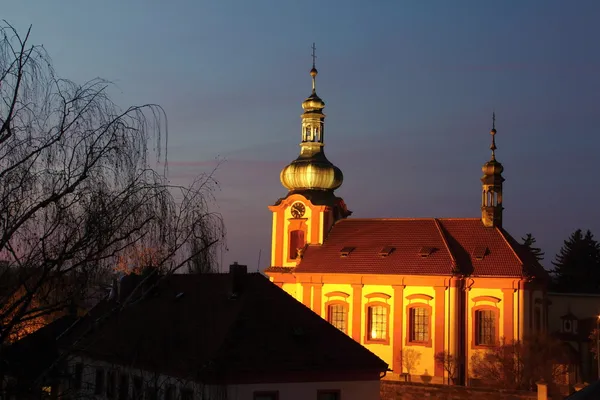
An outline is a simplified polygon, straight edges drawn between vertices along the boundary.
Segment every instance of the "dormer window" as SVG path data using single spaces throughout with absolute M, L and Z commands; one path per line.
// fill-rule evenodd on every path
M 424 258 L 432 254 L 435 250 L 433 247 L 425 246 L 424 246 L 420 248 L 419 252 L 419 256 Z
M 483 260 L 484 258 L 488 253 L 488 248 L 485 246 L 477 246 L 473 249 L 472 256 L 473 258 L 477 260 Z
M 385 246 L 379 251 L 378 255 L 382 257 L 386 257 L 390 255 L 394 250 L 394 247 L 390 246 Z
M 343 247 L 340 251 L 340 256 L 343 257 L 347 257 L 351 254 L 350 253 L 356 248 L 354 247 L 346 246 L 348 247 Z
M 570 312 L 569 313 L 561 317 L 562 323 L 561 330 L 563 333 L 576 334 L 578 333 L 578 320 L 576 316 Z

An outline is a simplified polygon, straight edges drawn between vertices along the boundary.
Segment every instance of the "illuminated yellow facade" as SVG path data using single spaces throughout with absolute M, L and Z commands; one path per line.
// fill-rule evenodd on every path
M 315 85 L 316 69 L 312 66 L 313 92 L 303 104 L 301 155 L 281 172 L 281 182 L 290 192 L 269 208 L 273 213 L 271 266 L 265 271 L 274 283 L 373 352 L 389 364 L 392 379 L 406 373 L 415 381 L 446 383 L 465 383 L 471 378 L 470 363 L 472 355 L 504 340 L 520 339 L 544 326 L 547 313 L 544 300 L 546 294 L 541 267 L 502 228 L 502 165 L 495 160 L 495 126 L 492 132 L 492 159 L 483 166 L 481 219 L 352 219 L 344 201 L 332 192 L 342 184 L 342 172 L 323 155 L 324 103 L 316 94 Z M 446 352 L 458 361 L 452 377 L 434 355 Z

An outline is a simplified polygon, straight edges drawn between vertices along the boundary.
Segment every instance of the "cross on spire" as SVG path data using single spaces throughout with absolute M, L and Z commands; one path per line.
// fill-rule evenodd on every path
M 315 68 L 316 54 L 315 55 L 316 48 L 315 44 L 313 41 L 312 48 L 312 54 L 313 68 Z
M 490 148 L 492 152 L 492 160 L 495 160 L 495 150 L 497 149 L 495 141 L 495 137 L 496 133 L 495 124 L 496 117 L 495 116 L 495 111 L 493 112 L 492 121 L 492 128 L 490 134 L 491 132 L 492 138 L 492 142 Z

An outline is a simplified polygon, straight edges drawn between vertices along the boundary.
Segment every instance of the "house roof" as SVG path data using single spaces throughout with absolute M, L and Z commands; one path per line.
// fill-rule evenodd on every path
M 58 350 L 56 346 L 57 338 L 77 321 L 77 317 L 73 315 L 65 315 L 48 324 L 11 345 L 4 348 L 0 357 L 1 362 L 0 367 L 5 369 L 4 372 L 11 376 L 20 380 L 30 381 L 35 379 L 53 364 L 58 357 Z
M 304 372 L 317 373 L 325 377 L 330 373 L 365 373 L 377 380 L 380 373 L 387 370 L 387 364 L 369 351 L 311 311 L 260 274 L 244 274 L 240 276 L 238 296 L 232 296 L 232 274 L 200 274 L 196 275 L 173 275 L 161 278 L 156 287 L 148 296 L 125 307 L 97 326 L 92 333 L 79 341 L 75 350 L 85 353 L 91 357 L 132 367 L 205 382 L 212 380 L 230 382 L 243 378 L 246 382 L 256 376 L 263 382 L 274 374 L 300 374 Z
M 331 229 L 322 245 L 309 245 L 303 255 L 301 262 L 294 268 L 295 273 L 336 273 L 381 274 L 438 275 L 451 275 L 455 272 L 473 276 L 514 277 L 533 276 L 543 277 L 547 274 L 525 247 L 518 243 L 503 229 L 485 227 L 479 218 L 443 219 L 428 218 L 410 219 L 349 219 L 339 220 Z M 279 272 L 278 268 L 271 267 L 266 272 Z

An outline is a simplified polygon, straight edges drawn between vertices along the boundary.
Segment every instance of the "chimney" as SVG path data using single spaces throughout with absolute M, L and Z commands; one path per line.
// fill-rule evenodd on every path
M 142 277 L 134 273 L 126 275 L 121 278 L 118 293 L 118 298 L 120 303 L 123 303 L 131 294 L 141 281 Z
M 117 278 L 113 278 L 109 295 L 108 300 L 113 301 L 117 300 L 119 296 L 118 295 L 119 290 Z
M 241 265 L 235 262 L 230 266 L 229 272 L 231 276 L 232 292 L 232 298 L 236 298 L 240 295 L 243 290 L 243 285 L 245 278 L 247 274 L 247 265 Z

